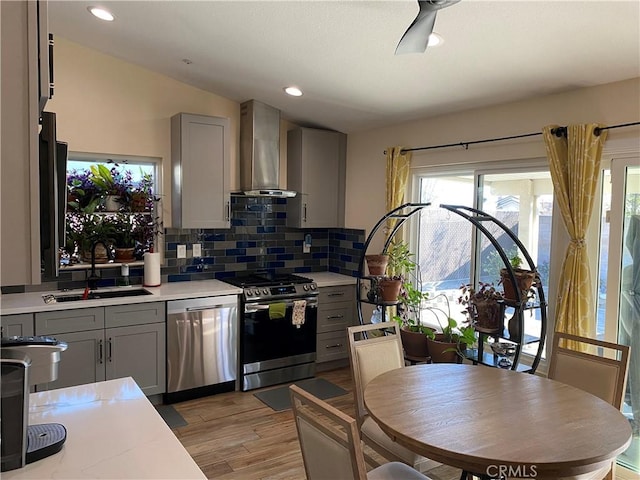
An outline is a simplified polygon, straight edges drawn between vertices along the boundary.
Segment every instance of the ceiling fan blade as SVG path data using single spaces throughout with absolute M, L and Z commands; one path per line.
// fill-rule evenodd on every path
M 419 8 L 418 14 L 412 23 L 402 37 L 396 48 L 395 54 L 416 53 L 423 53 L 427 47 L 429 36 L 432 32 L 435 24 L 437 10 L 445 8 L 459 2 L 461 0 L 418 0 Z

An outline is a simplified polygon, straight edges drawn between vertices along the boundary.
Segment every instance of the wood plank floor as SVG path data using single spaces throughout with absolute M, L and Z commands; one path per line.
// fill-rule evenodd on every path
M 189 425 L 172 430 L 204 473 L 209 479 L 232 480 L 257 480 L 261 479 L 280 480 L 306 478 L 291 409 L 277 413 L 255 397 L 252 392 L 232 392 L 174 404 L 175 408 L 183 417 Z M 350 368 L 342 368 L 316 374 L 347 390 L 349 394 L 327 400 L 332 405 L 351 416 L 355 415 Z M 446 466 L 441 466 L 423 473 L 435 480 L 459 480 L 460 470 Z M 376 455 L 367 448 L 369 454 Z

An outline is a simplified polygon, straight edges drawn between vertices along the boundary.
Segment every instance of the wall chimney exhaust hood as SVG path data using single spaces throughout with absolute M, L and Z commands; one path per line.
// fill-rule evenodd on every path
M 280 152 L 280 110 L 255 100 L 250 100 L 241 104 L 240 131 L 240 177 L 242 194 L 248 196 L 295 197 L 296 192 L 286 190 L 279 188 Z

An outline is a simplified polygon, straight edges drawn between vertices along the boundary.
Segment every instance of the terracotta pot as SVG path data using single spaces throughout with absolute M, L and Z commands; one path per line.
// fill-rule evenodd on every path
M 130 262 L 135 261 L 135 257 L 134 253 L 136 248 L 125 248 L 115 247 L 115 262 L 122 263 L 126 263 Z
M 402 285 L 402 281 L 394 279 L 381 279 L 378 283 L 380 294 L 381 300 L 385 302 L 396 302 L 398 298 Z
M 433 363 L 462 363 L 462 358 L 458 355 L 457 348 L 458 348 L 456 343 L 451 343 L 442 341 L 444 335 L 440 334 L 436 334 L 436 339 L 434 340 L 427 338 L 428 348 L 431 359 Z M 445 351 L 450 350 L 452 351 Z
M 147 198 L 146 194 L 142 193 L 133 193 L 131 197 L 130 210 L 133 212 L 144 212 L 146 208 L 146 204 Z
M 384 275 L 388 262 L 388 255 L 379 254 L 377 255 L 366 255 L 365 257 L 367 264 L 369 274 L 373 276 Z
M 402 327 L 400 330 L 401 340 L 406 357 L 429 357 L 429 351 L 427 337 L 424 333 L 411 331 L 406 327 Z
M 100 264 L 109 263 L 109 253 L 107 249 L 103 244 L 99 243 L 95 249 L 95 263 Z M 82 261 L 89 263 L 91 262 L 91 250 L 82 250 Z
M 473 300 L 472 304 L 474 312 L 473 325 L 475 329 L 481 332 L 490 334 L 499 333 L 504 329 L 504 317 L 502 305 L 496 301 L 492 300 Z
M 518 269 L 514 269 L 514 275 L 516 279 L 517 287 L 521 293 L 520 296 L 522 301 L 526 301 L 528 291 L 532 286 L 535 279 L 535 273 L 528 270 Z M 504 291 L 504 296 L 506 300 L 517 301 L 517 296 L 515 287 L 512 282 L 507 269 L 500 269 L 501 281 Z

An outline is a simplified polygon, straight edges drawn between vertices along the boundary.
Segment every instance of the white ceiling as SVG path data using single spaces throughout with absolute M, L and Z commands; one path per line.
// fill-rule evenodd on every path
M 628 79 L 640 76 L 640 1 L 500 1 L 464 0 L 438 12 L 434 30 L 444 37 L 445 43 L 422 54 L 394 55 L 396 44 L 418 11 L 416 0 L 376 1 L 354 0 L 316 1 L 153 1 L 51 0 L 49 10 L 51 30 L 54 34 L 236 101 L 256 99 L 281 109 L 283 118 L 303 125 L 335 129 L 348 133 L 419 118 Z M 110 9 L 117 19 L 110 23 L 97 20 L 86 11 L 89 5 L 100 5 Z M 284 95 L 282 88 L 295 83 L 306 93 L 298 99 Z

